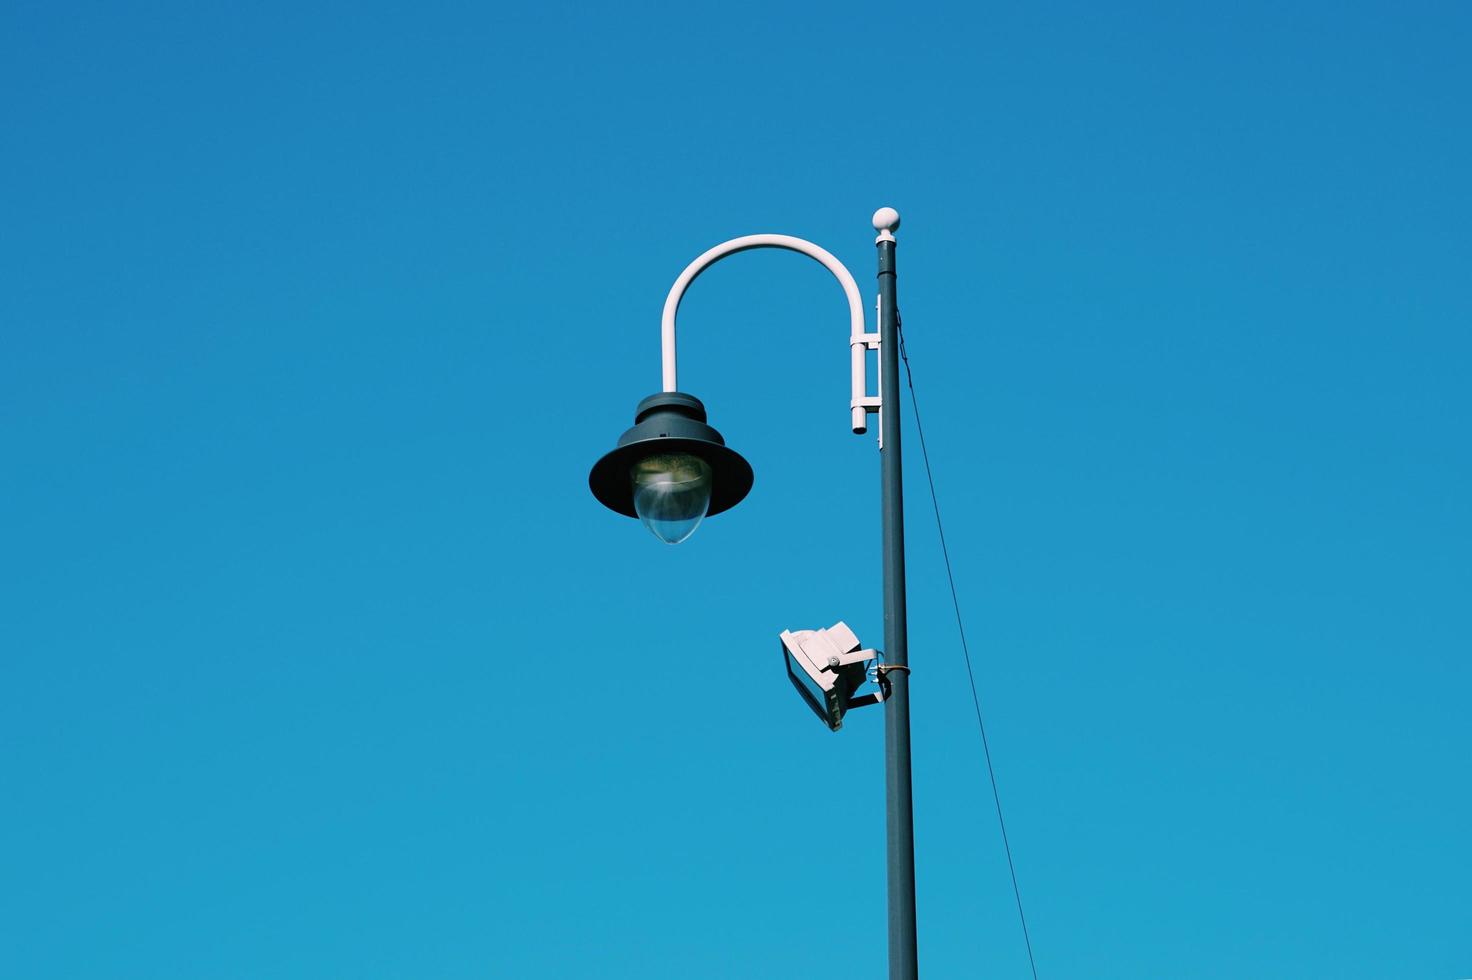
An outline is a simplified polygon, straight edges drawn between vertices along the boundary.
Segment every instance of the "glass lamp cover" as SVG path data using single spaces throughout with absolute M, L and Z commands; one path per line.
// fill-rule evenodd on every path
M 648 456 L 635 463 L 631 469 L 634 505 L 637 515 L 655 536 L 668 544 L 677 544 L 690 536 L 706 515 L 711 500 L 712 474 L 709 465 L 697 456 L 684 453 L 666 453 Z

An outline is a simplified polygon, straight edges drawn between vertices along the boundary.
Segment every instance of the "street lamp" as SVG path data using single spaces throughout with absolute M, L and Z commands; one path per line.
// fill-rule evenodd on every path
M 886 802 L 890 977 L 911 980 L 917 975 L 917 962 L 900 429 L 895 254 L 899 214 L 892 208 L 882 208 L 873 215 L 878 255 L 878 325 L 874 332 L 866 331 L 862 299 L 852 275 L 834 256 L 811 242 L 785 235 L 752 235 L 725 242 L 700 255 L 679 275 L 666 298 L 662 319 L 663 391 L 639 402 L 634 424 L 594 466 L 588 479 L 594 497 L 614 512 L 639 519 L 661 540 L 674 545 L 688 538 L 704 518 L 734 507 L 754 484 L 751 467 L 709 424 L 701 400 L 677 389 L 675 319 L 685 291 L 704 270 L 724 257 L 754 248 L 778 248 L 806 254 L 826 267 L 843 287 L 850 312 L 850 427 L 856 435 L 867 431 L 867 415 L 878 414 L 881 485 L 884 651 L 863 650 L 854 634 L 841 622 L 826 630 L 782 632 L 781 641 L 789 678 L 819 717 L 835 731 L 849 708 L 882 701 L 885 709 Z M 877 350 L 880 375 L 878 396 L 867 395 L 866 351 Z M 879 681 L 878 694 L 853 697 L 871 662 Z

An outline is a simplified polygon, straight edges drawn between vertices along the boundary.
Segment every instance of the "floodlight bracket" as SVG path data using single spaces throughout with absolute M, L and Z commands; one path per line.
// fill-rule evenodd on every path
M 828 666 L 819 669 L 832 670 L 845 666 L 876 660 L 881 655 L 879 651 L 872 649 L 862 649 L 836 655 L 838 656 L 830 658 Z

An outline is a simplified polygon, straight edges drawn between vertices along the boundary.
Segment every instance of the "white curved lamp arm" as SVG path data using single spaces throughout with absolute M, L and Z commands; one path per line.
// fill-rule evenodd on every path
M 877 345 L 878 336 L 866 334 L 862 302 L 856 282 L 849 272 L 832 254 L 813 243 L 791 236 L 772 234 L 761 234 L 736 238 L 711 248 L 690 263 L 674 282 L 664 305 L 662 320 L 663 389 L 667 392 L 677 391 L 676 346 L 676 317 L 683 295 L 694 280 L 707 268 L 720 259 L 739 252 L 761 248 L 779 248 L 798 252 L 816 260 L 831 272 L 844 289 L 850 309 L 850 332 L 852 395 L 851 404 L 852 428 L 857 433 L 865 432 L 867 412 L 877 409 L 877 399 L 866 397 L 865 349 Z

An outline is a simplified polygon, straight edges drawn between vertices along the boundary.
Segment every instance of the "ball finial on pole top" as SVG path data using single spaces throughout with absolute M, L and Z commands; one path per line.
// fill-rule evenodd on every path
M 893 233 L 900 225 L 900 216 L 897 210 L 891 207 L 882 207 L 875 212 L 872 219 L 873 226 L 879 233 L 875 241 L 895 241 Z

